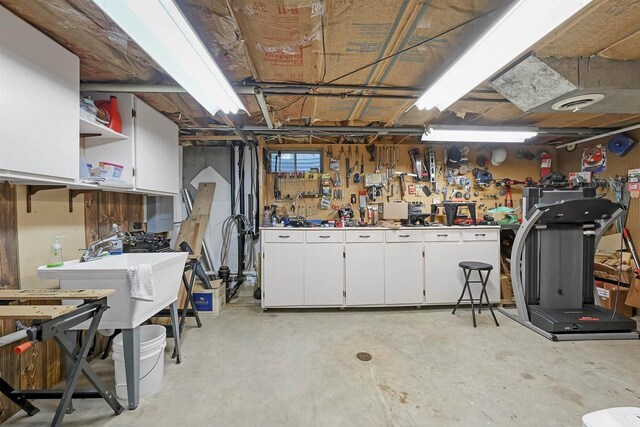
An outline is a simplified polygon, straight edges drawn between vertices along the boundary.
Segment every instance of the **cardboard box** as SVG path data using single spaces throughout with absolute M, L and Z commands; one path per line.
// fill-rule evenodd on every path
M 226 287 L 222 281 L 223 280 L 215 280 L 211 282 L 213 289 L 206 289 L 199 283 L 195 284 L 193 294 L 197 310 L 202 313 L 209 313 L 217 317 L 226 303 Z
M 633 282 L 630 286 L 625 303 L 629 306 L 635 307 L 636 308 L 640 308 L 640 278 L 635 278 Z
M 501 299 L 503 303 L 509 303 L 514 301 L 513 289 L 511 282 L 510 277 L 506 275 L 500 275 L 501 293 Z
M 198 311 L 213 311 L 213 290 L 202 289 L 193 293 L 195 304 Z
M 622 265 L 622 267 L 609 265 L 605 263 L 601 263 L 596 261 L 594 264 L 594 275 L 596 278 L 612 280 L 617 282 L 618 278 L 620 279 L 620 282 L 629 285 L 633 282 L 635 275 L 632 266 L 628 265 Z
M 622 286 L 619 287 L 615 284 L 604 282 L 596 282 L 596 288 L 600 301 L 601 306 L 611 310 L 613 310 L 628 317 L 633 316 L 633 307 L 625 303 L 625 300 L 628 299 L 628 295 L 629 289 Z
M 408 219 L 408 202 L 395 202 L 389 203 L 385 202 L 383 205 L 382 215 L 382 219 L 389 220 L 397 220 Z

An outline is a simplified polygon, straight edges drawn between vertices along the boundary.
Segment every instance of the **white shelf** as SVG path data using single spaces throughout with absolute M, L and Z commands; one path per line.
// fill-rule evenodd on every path
M 116 132 L 109 128 L 103 125 L 96 122 L 85 119 L 81 117 L 80 120 L 80 134 L 98 134 L 98 136 L 87 136 L 86 139 L 93 141 L 107 142 L 111 142 L 123 140 L 127 140 L 129 138 L 127 136 L 120 133 Z

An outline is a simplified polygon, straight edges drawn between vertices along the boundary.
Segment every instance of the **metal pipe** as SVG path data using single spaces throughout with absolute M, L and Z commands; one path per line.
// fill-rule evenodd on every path
M 274 94 L 278 93 L 299 95 L 304 94 L 312 90 L 333 90 L 352 91 L 354 90 L 384 92 L 415 92 L 419 94 L 423 93 L 426 89 L 421 87 L 391 86 L 344 85 L 336 84 L 300 84 L 269 82 L 251 82 L 238 85 L 234 85 L 233 88 L 239 95 L 254 95 L 256 86 L 260 88 L 264 94 Z M 80 83 L 80 91 L 107 92 L 156 93 L 186 93 L 186 90 L 179 86 L 175 85 L 143 84 L 111 83 Z M 495 91 L 486 89 L 479 89 L 469 92 L 473 94 L 495 94 Z
M 294 92 L 298 91 L 302 93 L 312 90 L 318 89 L 339 90 L 365 90 L 407 92 L 424 92 L 425 88 L 415 87 L 401 87 L 379 86 L 327 84 L 299 84 L 268 82 L 252 82 L 233 86 L 234 90 L 239 94 L 244 95 L 253 95 L 255 86 L 262 89 L 269 88 L 272 90 L 279 88 Z M 143 93 L 147 92 L 168 93 L 184 93 L 187 91 L 178 85 L 140 84 L 114 83 L 80 83 L 80 91 L 109 92 L 126 92 Z M 476 93 L 495 93 L 495 91 L 481 92 L 483 91 L 472 91 Z
M 186 90 L 179 86 L 173 85 L 143 84 L 110 83 L 109 83 L 80 83 L 80 91 L 107 92 L 145 93 L 186 93 Z
M 297 132 L 301 132 L 305 134 L 317 132 L 320 133 L 326 132 L 341 133 L 363 133 L 368 135 L 375 134 L 391 134 L 414 135 L 421 135 L 424 131 L 424 127 L 360 127 L 338 126 L 287 126 L 289 127 L 270 130 L 266 126 L 258 125 L 245 125 L 240 127 L 242 130 L 257 133 L 270 133 L 293 134 Z
M 618 134 L 637 129 L 640 129 L 640 124 L 636 124 L 631 126 L 607 132 L 597 135 L 581 139 L 576 141 L 560 144 L 555 147 L 556 149 L 566 147 L 570 145 L 576 145 L 591 141 L 597 139 Z
M 235 183 L 236 178 L 235 171 L 236 164 L 235 163 L 235 146 L 231 145 L 230 148 L 230 179 L 231 205 L 231 210 L 230 215 L 233 216 L 235 215 L 236 181 Z
M 0 337 L 0 347 L 4 346 L 23 339 L 28 338 L 28 330 L 30 329 L 23 329 Z
M 240 195 L 239 200 L 239 204 L 240 214 L 246 216 L 245 197 L 245 174 L 244 163 L 245 151 L 246 145 L 240 144 L 238 148 L 238 183 Z M 239 282 L 236 287 L 240 285 L 244 277 L 245 244 L 245 234 L 244 221 L 237 219 L 237 229 L 238 235 L 237 239 L 238 243 L 238 267 L 236 279 Z
M 417 92 L 421 94 L 426 91 L 426 87 L 406 86 L 386 86 L 364 85 L 332 84 L 319 83 L 319 84 L 292 83 L 278 82 L 245 82 L 234 86 L 234 90 L 242 90 L 243 87 L 251 87 L 260 86 L 265 92 L 278 88 L 282 88 L 286 90 L 307 90 L 311 89 L 315 90 L 319 89 L 336 90 L 369 90 L 382 92 L 386 91 L 401 92 Z M 496 94 L 496 90 L 486 89 L 474 89 L 469 93 L 479 93 Z
M 262 91 L 261 87 L 254 87 L 254 93 L 260 109 L 262 114 L 269 129 L 273 129 L 274 127 L 270 115 L 267 104 Z

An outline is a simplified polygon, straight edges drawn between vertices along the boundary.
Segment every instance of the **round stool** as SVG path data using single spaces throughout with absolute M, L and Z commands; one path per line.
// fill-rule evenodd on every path
M 467 290 L 469 297 L 467 301 L 471 303 L 473 323 L 473 327 L 477 327 L 475 312 L 474 300 L 471 292 L 470 283 L 480 283 L 482 286 L 479 302 L 478 313 L 481 313 L 483 302 L 483 294 L 495 322 L 496 326 L 500 326 L 498 322 L 488 298 L 486 287 L 489 276 L 494 266 L 486 263 L 471 261 L 464 261 L 459 263 L 459 267 L 463 269 L 465 280 L 462 292 L 452 312 L 454 315 Z M 477 271 L 480 278 L 480 280 L 470 280 L 471 271 Z M 483 278 L 482 271 L 486 272 Z

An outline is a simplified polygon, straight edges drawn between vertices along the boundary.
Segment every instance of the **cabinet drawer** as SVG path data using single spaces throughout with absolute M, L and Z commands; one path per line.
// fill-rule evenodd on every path
M 387 242 L 422 242 L 422 231 L 418 230 L 385 230 L 385 237 Z
M 371 243 L 384 242 L 384 231 L 380 230 L 376 231 L 364 231 L 366 230 L 358 231 L 346 231 L 346 242 L 355 243 Z
M 342 243 L 344 240 L 344 233 L 340 231 L 322 231 L 320 232 L 316 231 L 306 231 L 306 242 L 313 243 Z
M 304 240 L 304 232 L 300 231 L 282 230 L 268 230 L 264 232 L 264 241 L 274 243 L 302 243 Z
M 445 241 L 458 241 L 460 237 L 460 230 L 455 230 L 446 229 L 442 230 L 432 230 L 424 231 L 424 240 L 428 242 Z
M 462 230 L 462 237 L 464 241 L 494 241 L 498 240 L 498 234 L 499 234 L 498 230 L 489 230 L 483 229 L 479 230 L 475 230 L 469 229 L 471 230 Z

